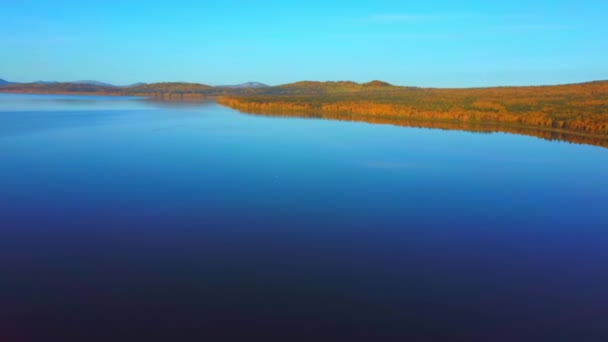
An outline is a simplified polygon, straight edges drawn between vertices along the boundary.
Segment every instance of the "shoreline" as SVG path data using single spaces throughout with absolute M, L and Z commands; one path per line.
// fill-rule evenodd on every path
M 194 94 L 177 94 L 173 93 L 155 94 L 148 93 L 142 94 L 130 94 L 123 92 L 84 92 L 62 91 L 49 92 L 23 91 L 9 91 L 0 88 L 0 94 L 29 95 L 65 95 L 88 96 L 140 97 L 144 100 L 166 102 L 204 102 L 211 101 L 223 106 L 237 111 L 246 115 L 259 115 L 273 117 L 285 117 L 332 120 L 368 123 L 369 124 L 383 124 L 404 127 L 451 130 L 479 133 L 503 133 L 530 136 L 551 141 L 562 141 L 577 144 L 582 144 L 608 148 L 608 135 L 604 135 L 559 128 L 491 121 L 469 121 L 442 119 L 430 119 L 419 117 L 405 117 L 394 115 L 367 115 L 355 113 L 326 111 L 280 110 L 258 110 L 241 108 L 235 105 L 230 105 L 229 101 L 221 101 L 225 96 Z

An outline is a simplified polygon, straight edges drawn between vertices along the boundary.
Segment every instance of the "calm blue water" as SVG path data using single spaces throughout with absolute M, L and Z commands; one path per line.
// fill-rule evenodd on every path
M 162 338 L 184 341 L 214 336 L 301 340 L 363 339 L 372 341 L 439 340 L 543 341 L 547 340 L 608 341 L 608 149 L 505 134 L 482 134 L 322 120 L 266 117 L 242 114 L 215 104 L 161 104 L 135 98 L 35 95 L 0 95 L 0 341 L 103 340 Z

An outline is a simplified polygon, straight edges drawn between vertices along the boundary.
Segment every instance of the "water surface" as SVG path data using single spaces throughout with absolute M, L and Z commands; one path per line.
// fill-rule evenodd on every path
M 211 336 L 296 340 L 357 339 L 390 341 L 417 340 L 571 340 L 600 341 L 608 339 L 608 220 L 605 212 L 608 201 L 608 149 L 501 133 L 485 134 L 322 120 L 245 115 L 215 104 L 164 104 L 137 98 L 37 95 L 0 95 L 0 341 L 147 339 L 198 340 Z

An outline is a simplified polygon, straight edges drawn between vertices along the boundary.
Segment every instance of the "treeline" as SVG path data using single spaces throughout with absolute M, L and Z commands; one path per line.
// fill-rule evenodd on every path
M 109 87 L 89 84 L 69 83 L 53 83 L 49 84 L 43 83 L 22 83 L 17 84 L 11 84 L 0 86 L 0 92 L 19 93 L 44 94 L 83 94 L 106 95 L 123 95 L 124 93 L 123 89 L 116 87 Z
M 225 96 L 220 98 L 219 102 L 227 106 L 247 112 L 266 113 L 333 113 L 356 118 L 368 118 L 412 119 L 430 121 L 451 121 L 469 123 L 495 123 L 536 127 L 608 137 L 608 82 L 593 82 L 581 84 L 558 86 L 482 88 L 468 89 L 437 89 L 407 88 L 387 86 L 380 90 L 371 91 L 363 89 L 357 91 L 331 92 L 320 94 L 297 94 L 289 93 L 264 95 L 234 96 Z
M 195 83 L 173 82 L 160 82 L 162 83 L 143 84 L 132 86 L 122 87 L 98 85 L 78 83 L 23 83 L 11 84 L 0 86 L 0 92 L 17 93 L 46 94 L 78 94 L 101 95 L 126 96 L 142 96 L 170 100 L 194 100 L 227 95 L 237 95 L 260 94 L 260 89 L 248 88 L 237 88 L 215 87 L 203 84 Z

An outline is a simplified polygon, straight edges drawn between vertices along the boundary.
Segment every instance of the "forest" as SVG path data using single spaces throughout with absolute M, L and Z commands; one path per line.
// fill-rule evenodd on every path
M 242 111 L 268 114 L 327 113 L 350 120 L 369 121 L 375 119 L 410 120 L 464 123 L 472 125 L 486 123 L 534 127 L 608 138 L 608 81 L 552 86 L 450 89 L 399 87 L 376 81 L 363 84 L 350 83 L 342 84 L 338 82 L 296 84 L 277 87 L 273 93 L 264 94 L 223 96 L 219 98 L 219 103 Z

